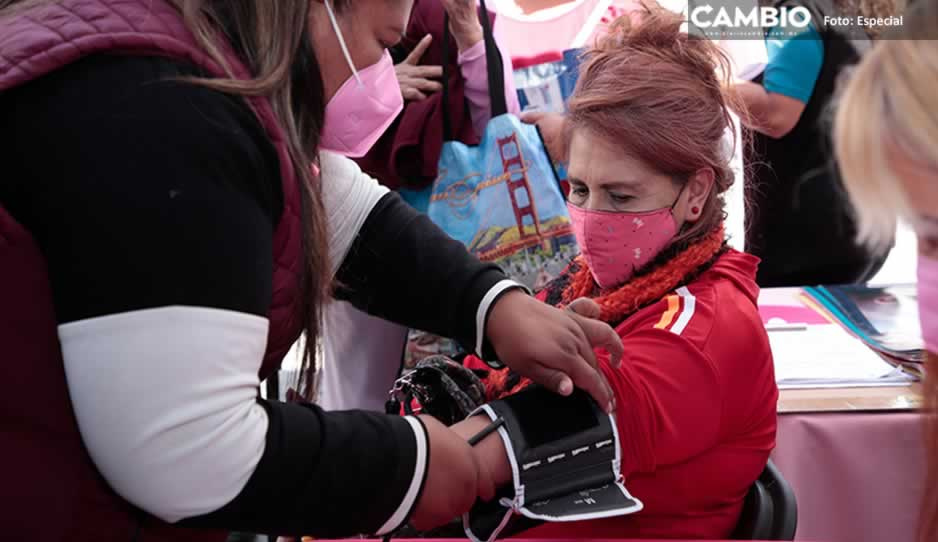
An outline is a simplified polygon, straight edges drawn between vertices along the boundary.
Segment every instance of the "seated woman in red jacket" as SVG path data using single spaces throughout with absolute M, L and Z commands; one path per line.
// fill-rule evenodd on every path
M 626 352 L 619 367 L 611 367 L 598 352 L 599 363 L 616 397 L 616 421 L 622 448 L 622 474 L 629 491 L 646 505 L 635 515 L 587 522 L 546 524 L 524 533 L 525 538 L 726 538 L 737 523 L 745 495 L 766 464 L 775 443 L 777 390 L 767 335 L 757 309 L 756 258 L 725 246 L 723 196 L 733 180 L 724 134 L 732 127 L 727 95 L 716 72 L 728 61 L 709 40 L 688 39 L 680 30 L 681 16 L 653 9 L 635 29 L 622 21 L 608 38 L 587 54 L 564 124 L 571 188 L 569 207 L 582 253 L 564 274 L 539 294 L 542 301 L 564 307 L 581 297 L 591 298 L 621 337 Z M 475 449 L 499 487 L 512 479 L 501 439 L 487 437 Z M 488 400 L 518 391 L 527 383 L 507 372 L 492 372 L 486 380 Z M 466 437 L 487 425 L 486 417 L 474 417 L 454 426 Z M 595 304 L 577 302 L 588 312 Z M 465 363 L 482 368 L 476 357 Z

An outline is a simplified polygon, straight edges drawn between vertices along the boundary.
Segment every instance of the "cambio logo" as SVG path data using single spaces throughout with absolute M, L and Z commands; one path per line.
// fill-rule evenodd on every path
M 694 8 L 691 12 L 690 17 L 691 23 L 699 28 L 722 27 L 756 27 L 769 28 L 779 26 L 789 28 L 806 28 L 811 22 L 811 13 L 807 8 L 800 6 L 791 8 L 784 6 L 780 8 L 770 7 L 753 7 L 745 10 L 736 6 L 732 17 L 726 7 L 721 7 L 716 11 L 716 15 L 711 18 L 714 11 L 713 5 L 705 4 Z

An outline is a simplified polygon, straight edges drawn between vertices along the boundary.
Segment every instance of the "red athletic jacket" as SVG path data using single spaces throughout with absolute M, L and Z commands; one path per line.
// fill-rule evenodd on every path
M 622 447 L 622 472 L 628 490 L 646 505 L 642 511 L 630 516 L 585 522 L 545 524 L 522 534 L 526 538 L 680 538 L 691 539 L 726 538 L 736 525 L 747 490 L 761 473 L 775 444 L 777 391 L 769 342 L 757 308 L 758 287 L 755 282 L 757 258 L 730 250 L 696 280 L 633 315 L 616 327 L 626 349 L 622 364 L 617 370 L 603 364 L 602 368 L 616 395 L 618 429 Z

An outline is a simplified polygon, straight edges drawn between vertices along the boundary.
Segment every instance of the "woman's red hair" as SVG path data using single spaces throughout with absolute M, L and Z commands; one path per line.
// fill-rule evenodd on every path
M 585 130 L 620 147 L 622 151 L 642 161 L 653 169 L 670 176 L 681 186 L 700 169 L 711 169 L 714 174 L 714 186 L 696 222 L 687 225 L 675 241 L 698 238 L 714 230 L 726 218 L 721 194 L 729 188 L 734 178 L 730 165 L 735 137 L 728 143 L 727 134 L 734 134 L 730 102 L 736 107 L 740 101 L 728 91 L 729 59 L 711 40 L 689 36 L 681 30 L 684 17 L 655 5 L 643 5 L 635 23 L 628 17 L 621 17 L 613 23 L 608 34 L 584 55 L 576 88 L 570 100 L 566 124 L 567 142 L 576 130 Z

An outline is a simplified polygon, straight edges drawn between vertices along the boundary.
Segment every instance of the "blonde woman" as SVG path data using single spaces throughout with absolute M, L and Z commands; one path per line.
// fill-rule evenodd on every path
M 284 354 L 304 330 L 313 346 L 335 275 L 343 297 L 371 314 L 460 339 L 468 348 L 492 356 L 565 394 L 580 385 L 611 409 L 612 394 L 595 367 L 592 346 L 600 341 L 621 354 L 617 336 L 608 325 L 546 306 L 526 295 L 497 268 L 483 264 L 343 157 L 366 151 L 394 119 L 403 102 L 387 48 L 400 40 L 413 0 L 0 0 L 0 369 L 3 460 L 0 464 L 0 532 L 9 540 L 220 541 L 228 530 L 331 536 L 390 532 L 410 519 L 428 527 L 467 510 L 478 492 L 481 468 L 464 439 L 431 419 L 392 417 L 362 412 L 326 413 L 313 404 L 259 399 L 258 382 L 277 369 Z
M 898 217 L 910 223 L 917 234 L 919 247 L 918 274 L 918 295 L 922 332 L 929 355 L 925 397 L 928 411 L 926 437 L 928 468 L 920 527 L 921 541 L 938 539 L 938 429 L 934 416 L 938 400 L 938 377 L 935 354 L 938 350 L 938 93 L 935 86 L 938 76 L 938 3 L 926 1 L 913 4 L 904 15 L 905 28 L 899 34 L 882 40 L 856 68 L 840 99 L 835 120 L 835 150 L 851 200 L 857 212 L 860 239 L 874 246 L 881 246 L 892 237 Z

